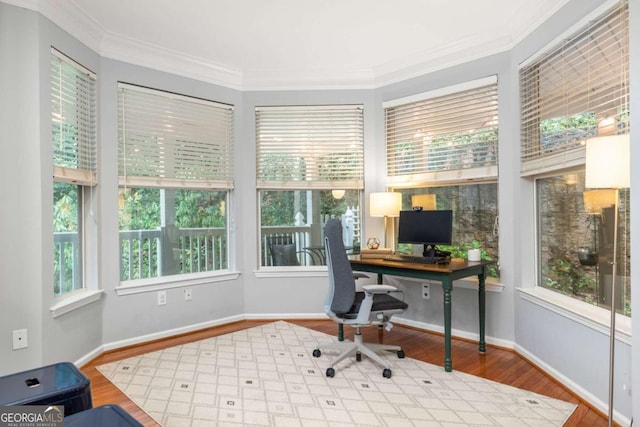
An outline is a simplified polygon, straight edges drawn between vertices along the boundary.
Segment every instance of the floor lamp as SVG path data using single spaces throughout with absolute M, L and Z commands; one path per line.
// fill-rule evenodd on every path
M 370 194 L 370 206 L 369 215 L 373 217 L 384 217 L 384 247 L 388 249 L 387 242 L 387 236 L 388 232 L 387 225 L 387 218 L 391 217 L 392 218 L 398 217 L 402 206 L 402 194 L 398 192 L 378 192 Z M 392 251 L 394 251 L 396 247 L 392 247 Z M 395 232 L 395 228 L 392 228 L 393 232 Z
M 611 292 L 610 307 L 611 312 L 610 331 L 609 385 L 609 410 L 608 414 L 609 420 L 609 426 L 613 426 L 614 368 L 615 338 L 615 321 L 616 317 L 615 302 L 617 267 L 617 245 L 618 223 L 619 189 L 630 187 L 630 147 L 629 134 L 623 135 L 606 136 L 587 139 L 586 148 L 585 187 L 593 189 L 598 188 L 607 188 L 614 192 L 614 223 L 613 240 Z

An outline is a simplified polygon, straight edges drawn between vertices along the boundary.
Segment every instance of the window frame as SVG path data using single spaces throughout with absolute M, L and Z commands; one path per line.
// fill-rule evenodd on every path
M 97 270 L 98 225 L 93 214 L 96 201 L 97 171 L 97 75 L 56 48 L 51 46 L 50 55 L 51 123 L 53 176 L 52 183 L 63 183 L 75 186 L 78 193 L 77 208 L 78 232 L 78 261 L 81 272 L 78 276 L 81 286 L 72 291 L 54 295 L 50 312 L 54 318 L 74 310 L 79 307 L 98 300 L 102 292 L 99 285 Z M 68 126 L 76 129 L 70 140 L 62 137 L 64 128 Z
M 531 125 L 524 124 L 526 115 L 522 110 L 533 108 L 525 104 L 520 111 L 521 127 L 521 176 L 532 183 L 534 216 L 532 232 L 535 250 L 532 272 L 536 278 L 535 283 L 531 288 L 524 288 L 520 290 L 526 299 L 551 307 L 555 311 L 576 315 L 583 321 L 588 320 L 596 329 L 609 324 L 610 311 L 606 306 L 596 305 L 546 287 L 541 284 L 542 273 L 540 243 L 538 181 L 545 178 L 558 177 L 575 172 L 584 172 L 585 162 L 584 139 L 597 135 L 624 134 L 629 132 L 628 113 L 628 83 L 629 79 L 628 64 L 628 2 L 608 2 L 572 27 L 520 65 L 520 96 L 522 105 L 530 88 L 525 86 L 526 72 L 532 73 L 532 67 L 542 64 L 553 55 L 572 49 L 573 44 L 578 45 L 581 40 L 592 38 L 591 31 L 596 33 L 606 26 L 608 31 L 614 28 L 622 28 L 622 35 L 627 34 L 626 41 L 618 32 L 616 41 L 622 40 L 627 48 L 622 47 L 620 53 L 622 58 L 620 63 L 615 62 L 623 71 L 610 77 L 610 81 L 602 82 L 602 76 L 595 76 L 593 71 L 583 86 L 583 95 L 575 94 L 580 91 L 572 87 L 567 103 L 573 102 L 572 106 L 565 109 L 571 113 L 559 117 L 570 118 L 580 115 L 592 114 L 595 119 L 595 134 L 585 133 L 579 145 L 570 143 L 560 146 L 564 149 L 544 154 L 539 149 L 536 156 L 530 156 L 531 150 L 527 151 L 526 144 L 540 144 L 540 141 L 527 141 L 527 132 L 531 133 Z M 599 103 L 591 88 L 592 80 L 598 80 L 598 87 L 616 87 L 611 98 L 621 100 L 611 106 L 605 103 Z M 605 125 L 600 120 L 604 105 L 616 110 L 617 126 Z M 617 329 L 627 335 L 630 331 L 630 317 L 617 313 L 616 318 Z M 557 118 L 544 116 L 538 120 L 538 126 L 545 120 Z M 588 69 L 592 68 L 587 57 L 583 68 Z M 595 37 L 592 48 L 598 47 L 599 39 Z M 570 80 L 568 76 L 563 76 L 564 80 Z M 600 59 L 592 59 L 593 64 Z
M 233 171 L 234 106 L 218 102 L 123 82 L 118 82 L 118 151 L 119 189 L 136 188 L 146 188 L 162 190 L 191 190 L 212 191 L 224 193 L 225 227 L 224 231 L 226 268 L 164 275 L 160 271 L 156 276 L 119 281 L 119 286 L 115 289 L 119 295 L 124 295 L 208 283 L 237 278 L 239 274 L 233 271 L 234 263 L 231 254 L 230 212 L 232 203 Z M 136 150 L 142 148 L 142 155 L 127 156 L 127 150 Z M 167 114 L 163 107 L 172 109 L 173 115 Z M 157 138 L 163 141 L 162 147 L 153 141 Z M 119 242 L 119 257 L 122 262 L 121 246 Z M 146 138 L 151 138 L 151 142 L 145 143 Z
M 319 191 L 341 191 L 357 190 L 356 223 L 362 224 L 362 201 L 364 185 L 364 106 L 360 104 L 329 104 L 323 105 L 255 106 L 256 158 L 256 188 L 258 224 L 257 276 L 279 276 L 285 272 L 314 276 L 319 272 L 326 272 L 326 265 L 276 266 L 264 265 L 267 255 L 263 250 L 266 246 L 266 238 L 263 234 L 262 215 L 262 193 L 270 191 L 309 191 L 305 196 L 313 212 L 322 206 Z M 291 173 L 292 168 L 287 168 L 288 164 L 296 165 L 301 173 L 297 176 Z M 270 158 L 280 158 L 289 159 L 287 164 L 280 162 L 269 162 Z M 307 224 L 312 224 L 313 218 L 306 218 Z M 322 220 L 319 210 L 316 215 Z
M 387 159 L 387 186 L 390 191 L 399 191 L 413 189 L 443 188 L 453 186 L 463 187 L 469 185 L 494 184 L 498 187 L 498 132 L 499 128 L 498 101 L 498 80 L 496 75 L 469 81 L 382 103 L 385 113 L 385 135 Z M 483 114 L 469 113 L 469 121 L 477 123 L 480 115 L 486 114 L 487 120 L 479 133 L 495 132 L 495 139 L 480 145 L 486 152 L 495 156 L 493 160 L 489 159 L 484 162 L 462 161 L 459 168 L 438 168 L 438 163 L 432 163 L 427 158 L 421 168 L 406 174 L 396 173 L 397 162 L 392 158 L 395 145 L 400 144 L 396 139 L 400 134 L 408 138 L 412 135 L 443 135 L 443 130 L 447 131 L 446 135 L 460 135 L 469 132 L 465 126 L 450 125 L 451 120 L 457 122 L 456 117 L 465 117 L 463 107 L 469 104 L 474 108 L 478 107 Z M 398 131 L 389 128 L 396 120 L 404 125 L 404 129 Z M 501 291 L 500 278 L 489 278 L 489 282 Z M 459 139 L 459 144 L 451 146 L 454 153 L 466 144 L 463 139 Z M 398 118 L 391 117 L 393 108 L 402 108 Z M 494 222 L 494 234 L 496 230 L 497 217 Z M 410 117 L 413 110 L 416 118 Z M 496 199 L 496 209 L 500 208 Z M 459 245 L 467 244 L 472 242 L 464 242 Z M 435 124 L 429 128 L 431 121 Z M 468 123 L 462 119 L 460 123 Z M 495 215 L 499 218 L 499 210 Z M 498 245 L 498 261 L 500 249 Z M 449 158 L 445 152 L 444 158 Z

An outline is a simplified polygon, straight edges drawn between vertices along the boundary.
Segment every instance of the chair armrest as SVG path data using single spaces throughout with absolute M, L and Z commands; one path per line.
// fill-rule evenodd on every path
M 360 278 L 369 278 L 370 276 L 366 274 L 359 272 L 355 272 L 354 271 L 353 276 L 356 280 Z
M 395 291 L 397 291 L 397 288 L 393 286 L 389 285 L 374 284 L 372 285 L 365 285 L 362 287 L 363 291 L 367 294 L 376 294 L 387 293 Z

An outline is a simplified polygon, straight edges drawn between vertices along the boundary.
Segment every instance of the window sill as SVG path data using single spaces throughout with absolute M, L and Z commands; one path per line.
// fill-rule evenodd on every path
M 212 274 L 211 272 L 168 276 L 149 279 L 135 280 L 124 282 L 120 282 L 120 286 L 115 288 L 116 293 L 120 296 L 136 294 L 189 286 L 194 286 L 237 279 L 241 273 L 225 270 L 226 271 Z
M 63 298 L 58 302 L 49 308 L 53 318 L 56 318 L 70 312 L 99 300 L 103 294 L 103 290 L 83 290 Z
M 315 267 L 264 267 L 254 271 L 255 278 L 268 278 L 291 277 L 327 277 L 328 273 L 326 266 L 319 266 Z
M 521 298 L 534 304 L 538 305 L 555 313 L 607 335 L 610 333 L 610 311 L 581 301 L 538 286 L 530 288 L 517 288 L 520 294 Z M 616 313 L 616 338 L 620 341 L 631 346 L 631 318 Z

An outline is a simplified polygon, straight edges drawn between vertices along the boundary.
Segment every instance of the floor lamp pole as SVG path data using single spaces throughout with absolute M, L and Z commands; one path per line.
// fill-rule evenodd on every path
M 388 233 L 387 222 L 388 216 L 386 215 L 384 215 L 384 248 L 387 248 L 387 237 Z
M 613 419 L 614 397 L 614 365 L 615 343 L 615 330 L 616 332 L 615 322 L 616 316 L 615 303 L 617 267 L 617 245 L 618 223 L 619 190 L 615 189 L 614 216 L 613 250 L 612 261 L 611 299 L 610 304 L 611 313 L 610 328 L 610 345 L 609 368 L 609 404 L 608 423 L 609 427 L 614 425 Z

